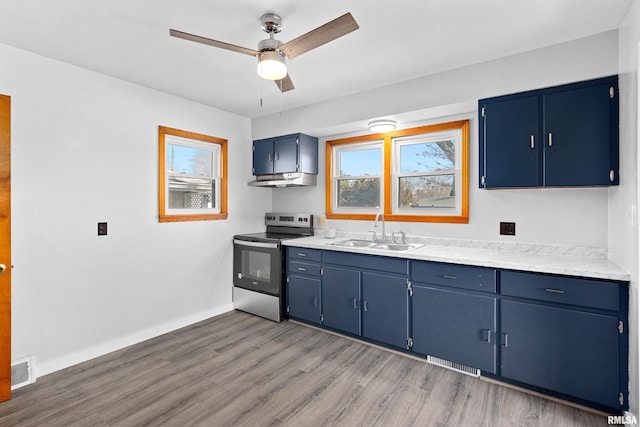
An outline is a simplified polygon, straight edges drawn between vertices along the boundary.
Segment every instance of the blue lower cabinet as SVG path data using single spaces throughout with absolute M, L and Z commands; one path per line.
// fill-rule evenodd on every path
M 496 297 L 473 295 L 432 287 L 413 285 L 413 309 L 412 313 L 413 335 L 413 351 L 433 356 L 492 373 L 496 374 L 496 345 L 495 341 L 497 301 Z
M 501 304 L 501 375 L 507 378 L 614 408 L 619 406 L 619 393 L 627 384 L 618 384 L 619 366 L 619 341 L 618 318 L 614 316 L 556 307 L 545 306 L 537 304 L 503 300 Z
M 293 275 L 289 275 L 287 286 L 287 301 L 288 313 L 290 317 L 314 323 L 319 324 L 321 319 L 320 296 L 321 282 L 319 278 L 315 278 Z
M 323 325 L 332 328 L 356 335 L 361 335 L 360 307 L 361 305 L 360 284 L 360 272 L 356 270 L 334 267 L 328 267 L 323 267 L 322 290 L 322 305 Z
M 406 348 L 408 336 L 408 305 L 407 278 L 371 272 L 362 272 L 362 336 L 366 338 L 397 347 Z
M 287 304 L 290 317 L 399 350 L 409 350 L 422 356 L 428 355 L 481 370 L 487 376 L 603 410 L 628 410 L 628 282 L 621 282 L 424 261 L 311 249 L 289 248 L 287 252 Z

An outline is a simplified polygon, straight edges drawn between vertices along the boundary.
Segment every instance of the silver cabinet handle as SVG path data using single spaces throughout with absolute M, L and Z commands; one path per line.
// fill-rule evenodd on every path
M 272 162 L 272 155 L 270 152 L 268 155 L 268 161 L 271 162 Z
M 368 311 L 368 301 L 365 300 L 363 304 L 363 309 L 365 312 Z
M 314 308 L 317 308 L 318 306 L 318 299 L 319 298 L 315 297 L 313 299 L 313 304 Z
M 557 289 L 545 288 L 545 291 L 551 293 L 560 294 L 564 294 L 564 290 Z
M 297 253 L 298 256 L 302 257 L 306 257 L 308 255 L 304 253 Z
M 358 309 L 358 301 L 355 297 L 353 300 L 353 305 L 351 306 L 355 309 Z
M 453 275 L 449 275 L 445 274 L 444 276 L 443 274 L 443 278 L 455 280 L 457 280 L 457 276 Z
M 532 135 L 530 135 L 530 148 L 533 149 L 535 148 L 535 137 L 532 133 Z
M 485 332 L 486 330 L 487 337 L 486 341 L 489 343 L 493 342 L 491 340 L 491 336 L 492 332 L 491 329 L 486 329 Z
M 278 151 L 275 155 L 275 160 L 279 160 L 279 153 Z
M 301 267 L 296 268 L 299 270 L 297 271 L 305 271 L 308 269 Z
M 506 333 L 504 333 L 502 334 L 503 338 L 503 345 L 505 348 L 508 347 L 508 334 Z
M 548 134 L 548 146 L 551 147 L 552 147 L 553 143 L 553 139 L 552 134 L 550 131 Z

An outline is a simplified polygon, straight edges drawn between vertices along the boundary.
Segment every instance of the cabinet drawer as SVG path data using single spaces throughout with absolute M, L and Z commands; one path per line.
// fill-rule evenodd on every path
M 431 262 L 413 262 L 412 269 L 412 282 L 440 285 L 457 288 L 496 293 L 495 270 L 491 268 Z
M 288 260 L 287 270 L 289 274 L 299 274 L 319 277 L 320 275 L 321 268 L 320 264 L 310 263 L 293 260 Z
M 323 258 L 323 264 L 330 264 L 341 265 L 359 269 L 366 269 L 383 271 L 389 273 L 408 274 L 408 260 L 396 258 L 381 256 L 358 254 L 335 251 L 324 251 Z
M 510 271 L 500 271 L 501 294 L 504 295 L 575 305 L 619 311 L 619 283 L 579 278 Z
M 321 251 L 316 249 L 312 249 L 293 247 L 287 247 L 287 255 L 288 259 L 297 259 L 315 262 L 320 262 L 321 258 Z

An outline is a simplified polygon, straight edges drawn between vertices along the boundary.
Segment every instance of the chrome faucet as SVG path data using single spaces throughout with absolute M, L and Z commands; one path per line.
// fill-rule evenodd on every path
M 384 214 L 380 212 L 379 211 L 376 215 L 374 222 L 374 227 L 377 228 L 378 226 L 378 219 L 381 218 L 382 224 L 382 240 L 385 241 L 386 239 L 385 223 Z M 375 239 L 375 231 L 374 233 L 374 241 Z

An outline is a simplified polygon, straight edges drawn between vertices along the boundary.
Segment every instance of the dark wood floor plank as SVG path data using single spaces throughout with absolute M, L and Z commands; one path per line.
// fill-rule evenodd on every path
M 291 322 L 274 323 L 245 313 L 233 311 L 216 317 L 54 373 L 38 379 L 36 383 L 14 391 L 12 400 L 0 404 L 0 425 L 15 427 L 60 427 L 219 426 L 400 426 L 433 425 L 450 426 L 606 426 L 605 417 L 435 366 L 346 338 Z

